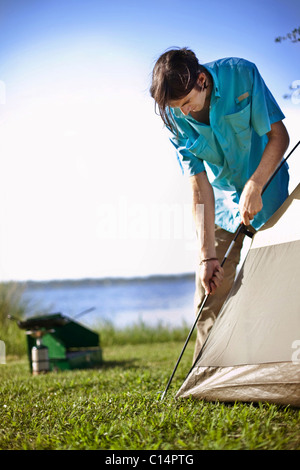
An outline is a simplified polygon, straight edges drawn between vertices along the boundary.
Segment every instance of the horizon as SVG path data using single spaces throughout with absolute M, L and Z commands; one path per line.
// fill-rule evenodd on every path
M 54 285 L 67 284 L 73 285 L 86 284 L 102 284 L 117 283 L 144 282 L 160 280 L 166 281 L 169 280 L 190 279 L 195 278 L 195 272 L 191 271 L 192 272 L 172 273 L 160 273 L 156 274 L 154 273 L 146 275 L 142 275 L 123 277 L 116 276 L 106 277 L 91 278 L 87 277 L 81 278 L 74 278 L 40 279 L 35 280 L 31 279 L 15 281 L 8 280 L 1 283 L 5 284 L 9 284 L 24 285 L 28 287 L 40 286 L 44 284 L 50 285 L 50 284 Z

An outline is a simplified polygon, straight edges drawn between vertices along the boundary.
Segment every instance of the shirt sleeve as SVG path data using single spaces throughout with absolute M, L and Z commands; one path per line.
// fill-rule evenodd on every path
M 204 171 L 205 171 L 204 163 L 201 159 L 197 157 L 185 147 L 187 143 L 188 139 L 189 138 L 171 136 L 170 140 L 176 149 L 177 158 L 181 168 L 183 174 L 185 169 L 186 169 L 189 175 L 189 176 L 193 176 Z
M 252 126 L 259 136 L 262 136 L 271 130 L 271 124 L 279 121 L 285 118 L 285 117 L 272 94 L 266 85 L 256 66 L 253 63 L 253 85 L 252 96 L 251 119 Z

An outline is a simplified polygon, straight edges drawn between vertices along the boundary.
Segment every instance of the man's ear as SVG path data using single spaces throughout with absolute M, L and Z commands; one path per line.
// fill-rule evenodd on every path
M 197 85 L 201 88 L 202 88 L 206 80 L 206 76 L 204 72 L 200 72 L 197 79 Z

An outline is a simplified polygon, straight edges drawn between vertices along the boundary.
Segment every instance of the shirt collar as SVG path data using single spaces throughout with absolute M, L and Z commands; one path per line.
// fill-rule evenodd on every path
M 220 97 L 219 81 L 217 76 L 215 72 L 209 65 L 210 64 L 204 64 L 206 65 L 202 65 L 211 75 L 213 79 L 213 88 L 214 94 L 216 97 Z

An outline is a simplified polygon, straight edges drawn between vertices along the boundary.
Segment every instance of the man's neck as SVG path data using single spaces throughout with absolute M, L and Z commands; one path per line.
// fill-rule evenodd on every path
M 190 115 L 196 120 L 204 124 L 210 125 L 210 121 L 209 116 L 211 97 L 213 86 L 213 82 L 212 78 L 209 73 L 208 75 L 207 73 L 207 81 L 208 85 L 206 89 L 206 96 L 204 105 L 202 109 L 202 110 L 194 112 L 190 112 Z

